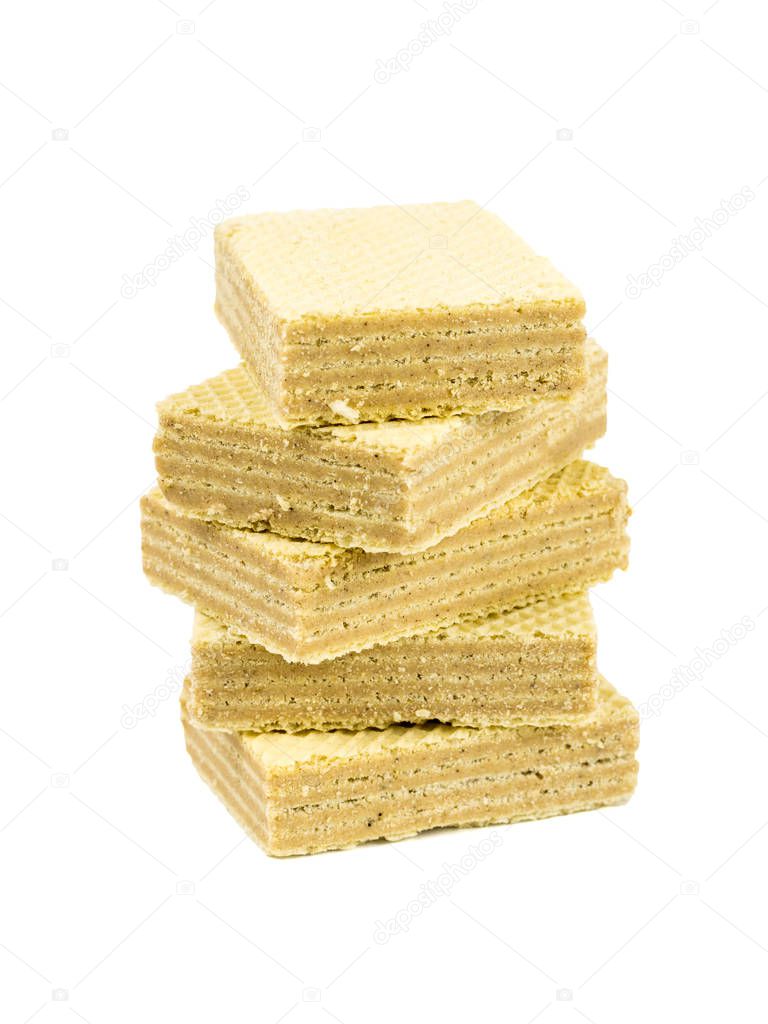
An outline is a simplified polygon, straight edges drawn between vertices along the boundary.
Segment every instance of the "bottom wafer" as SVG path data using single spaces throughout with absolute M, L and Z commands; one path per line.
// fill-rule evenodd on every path
M 534 819 L 623 803 L 631 796 L 637 777 L 638 714 L 629 702 L 602 679 L 596 710 L 576 723 L 546 726 L 464 728 L 432 723 L 414 726 L 394 725 L 382 730 L 285 733 L 226 733 L 200 730 L 187 719 L 185 698 L 182 702 L 187 748 L 199 773 L 249 835 L 271 855 L 288 856 L 349 847 L 372 839 L 400 839 L 439 826 L 474 826 Z

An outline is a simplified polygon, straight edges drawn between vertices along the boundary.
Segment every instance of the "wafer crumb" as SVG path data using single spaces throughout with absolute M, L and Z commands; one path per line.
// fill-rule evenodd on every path
M 329 406 L 332 411 L 350 421 L 356 423 L 360 421 L 360 413 L 349 405 L 345 400 L 334 400 L 329 403 Z

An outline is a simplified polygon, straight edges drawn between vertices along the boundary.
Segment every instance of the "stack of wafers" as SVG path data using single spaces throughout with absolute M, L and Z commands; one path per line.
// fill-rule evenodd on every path
M 575 287 L 496 217 L 471 202 L 243 216 L 223 223 L 216 234 L 217 311 L 243 363 L 160 403 L 155 449 L 159 486 L 142 500 L 144 568 L 149 580 L 195 606 L 191 667 L 181 703 L 187 747 L 198 772 L 243 827 L 271 855 L 291 855 L 343 848 L 371 839 L 397 839 L 439 826 L 480 825 L 537 818 L 625 802 L 636 784 L 637 712 L 597 673 L 595 628 L 586 590 L 627 565 L 626 484 L 581 455 L 605 432 L 607 358 L 581 325 L 585 304 Z

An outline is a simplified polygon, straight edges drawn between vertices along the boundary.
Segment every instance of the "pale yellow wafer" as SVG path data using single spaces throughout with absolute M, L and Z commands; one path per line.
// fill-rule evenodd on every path
M 430 549 L 414 554 L 375 554 L 230 527 L 196 518 L 175 508 L 156 490 L 142 499 L 144 569 L 150 580 L 287 660 L 314 663 L 463 620 L 526 605 L 538 597 L 582 591 L 626 565 L 628 549 L 626 484 L 592 463 L 577 461 Z
M 513 725 L 523 720 L 537 724 L 570 721 L 594 708 L 597 690 L 595 625 L 586 593 L 541 599 L 524 608 L 470 621 L 313 665 L 289 663 L 206 616 L 196 615 L 187 709 L 192 722 L 202 728 L 229 731 L 287 731 L 380 728 L 399 722 L 420 722 L 431 719 L 464 726 Z
M 592 342 L 588 349 L 589 380 L 567 398 L 539 400 L 516 412 L 381 423 L 282 430 L 276 423 L 256 384 L 243 367 L 231 370 L 160 402 L 155 449 L 159 486 L 170 502 L 195 514 L 230 525 L 271 530 L 280 534 L 374 551 L 418 551 L 428 548 L 575 459 L 605 431 L 607 356 Z
M 433 723 L 421 726 L 394 725 L 382 730 L 282 733 L 223 733 L 197 729 L 184 714 L 187 748 L 198 771 L 244 829 L 272 855 L 284 856 L 344 848 L 377 838 L 400 839 L 435 827 L 496 824 L 538 818 L 624 803 L 633 792 L 637 776 L 638 715 L 628 701 L 603 681 L 596 709 L 573 724 L 468 729 Z
M 228 220 L 216 229 L 217 312 L 282 426 L 353 422 L 514 409 L 529 398 L 568 394 L 584 380 L 584 302 L 578 291 L 543 257 L 538 255 L 496 216 L 470 202 L 249 215 Z

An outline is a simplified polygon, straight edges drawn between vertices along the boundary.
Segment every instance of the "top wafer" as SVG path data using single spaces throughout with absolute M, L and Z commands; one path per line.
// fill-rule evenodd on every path
M 514 410 L 533 398 L 567 395 L 584 381 L 585 373 L 584 301 L 575 287 L 494 215 L 471 202 L 259 214 L 229 219 L 216 229 L 217 313 L 283 427 Z

